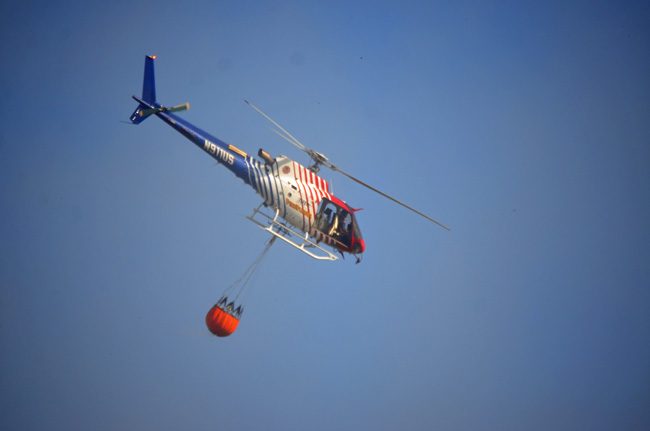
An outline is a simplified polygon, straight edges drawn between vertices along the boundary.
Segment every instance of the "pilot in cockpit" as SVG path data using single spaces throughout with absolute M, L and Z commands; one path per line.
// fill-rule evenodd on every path
M 334 237 L 339 235 L 339 225 L 341 214 L 343 210 L 339 208 L 334 216 L 331 224 L 328 233 L 329 236 Z

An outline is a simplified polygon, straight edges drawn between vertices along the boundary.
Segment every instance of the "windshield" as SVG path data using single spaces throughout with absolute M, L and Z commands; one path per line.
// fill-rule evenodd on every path
M 316 228 L 323 233 L 333 238 L 342 243 L 347 247 L 351 247 L 352 237 L 361 238 L 360 232 L 356 223 L 354 215 L 345 209 L 324 197 L 320 205 L 316 221 Z

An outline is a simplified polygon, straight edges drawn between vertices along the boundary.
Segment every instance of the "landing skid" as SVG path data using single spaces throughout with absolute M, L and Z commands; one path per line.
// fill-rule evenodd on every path
M 322 247 L 310 239 L 308 233 L 303 234 L 296 231 L 285 222 L 280 220 L 279 215 L 279 211 L 277 208 L 273 216 L 263 212 L 263 204 L 254 209 L 252 214 L 246 217 L 248 219 L 259 227 L 311 257 L 318 260 L 327 260 L 334 261 L 339 258 L 328 250 Z

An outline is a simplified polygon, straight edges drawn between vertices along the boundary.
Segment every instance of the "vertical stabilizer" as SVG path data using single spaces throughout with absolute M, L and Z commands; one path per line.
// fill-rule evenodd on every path
M 153 104 L 157 103 L 156 102 L 155 76 L 154 71 L 154 61 L 156 58 L 155 54 L 150 56 L 146 56 L 145 60 L 144 77 L 143 82 L 142 99 L 146 102 Z
M 142 95 L 142 101 L 154 106 L 157 105 L 156 96 L 154 66 L 155 55 L 148 55 L 145 59 L 144 73 Z M 139 124 L 152 114 L 151 106 L 145 105 L 141 102 L 130 117 L 130 119 L 133 124 Z

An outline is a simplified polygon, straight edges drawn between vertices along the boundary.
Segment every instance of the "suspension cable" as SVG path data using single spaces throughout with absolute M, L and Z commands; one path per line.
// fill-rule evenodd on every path
M 231 293 L 236 293 L 234 301 L 238 300 L 240 296 L 244 291 L 252 277 L 260 266 L 264 258 L 275 241 L 276 237 L 274 235 L 266 244 L 262 251 L 240 277 L 227 288 L 223 291 L 222 296 L 227 296 Z

